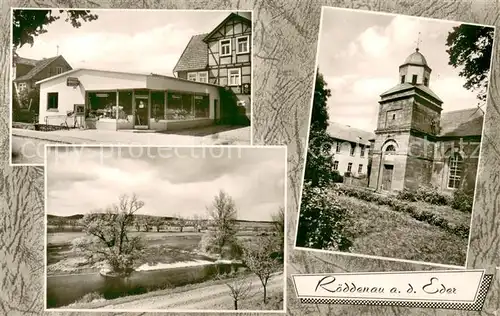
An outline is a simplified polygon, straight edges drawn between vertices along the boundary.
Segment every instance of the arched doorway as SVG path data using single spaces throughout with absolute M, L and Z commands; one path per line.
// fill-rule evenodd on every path
M 381 172 L 382 176 L 381 178 L 380 189 L 383 191 L 392 191 L 392 186 L 394 171 L 394 161 L 392 157 L 396 152 L 396 144 L 392 142 L 388 142 L 383 146 L 382 155 L 382 161 Z

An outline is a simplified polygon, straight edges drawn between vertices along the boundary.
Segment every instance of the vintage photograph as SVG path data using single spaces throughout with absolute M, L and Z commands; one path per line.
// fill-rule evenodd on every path
M 46 145 L 46 310 L 151 311 L 285 311 L 285 231 L 286 147 L 215 146 L 193 147 L 147 147 L 124 145 L 109 146 L 69 145 Z
M 252 11 L 150 10 L 99 9 L 85 10 L 12 8 L 12 63 L 11 80 L 12 107 L 11 164 L 43 164 L 44 145 L 55 143 L 81 144 L 192 145 L 251 145 L 252 31 Z
M 295 247 L 432 264 L 463 267 L 466 262 L 477 171 L 480 153 L 495 28 L 489 26 L 356 10 L 323 7 L 318 46 L 317 67 L 301 203 Z

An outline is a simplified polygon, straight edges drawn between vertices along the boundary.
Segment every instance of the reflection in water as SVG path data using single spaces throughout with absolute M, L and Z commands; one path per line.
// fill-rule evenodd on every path
M 176 287 L 192 283 L 197 283 L 206 281 L 211 279 L 216 275 L 219 270 L 222 273 L 228 273 L 235 270 L 241 266 L 241 264 L 232 264 L 223 263 L 219 264 L 211 264 L 200 266 L 183 267 L 164 270 L 158 270 L 134 272 L 127 278 L 122 278 L 104 277 L 98 273 L 52 276 L 47 276 L 47 308 L 54 308 L 68 305 L 78 300 L 87 294 L 92 293 L 99 293 L 106 299 L 112 299 L 124 296 L 141 294 L 151 291 Z

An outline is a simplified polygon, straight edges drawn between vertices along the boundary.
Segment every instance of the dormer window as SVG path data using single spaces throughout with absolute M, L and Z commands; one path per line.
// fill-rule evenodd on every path
M 417 84 L 417 75 L 413 75 L 412 78 L 412 84 L 415 85 Z
M 427 86 L 429 85 L 429 79 L 428 78 L 424 78 L 424 85 Z
M 405 81 L 405 75 L 402 75 L 401 78 L 401 83 L 402 85 Z
M 231 40 L 229 39 L 225 40 L 221 40 L 220 43 L 220 56 L 227 56 L 231 55 Z

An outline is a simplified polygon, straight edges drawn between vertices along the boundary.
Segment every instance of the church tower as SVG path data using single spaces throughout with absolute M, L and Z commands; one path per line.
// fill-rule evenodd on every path
M 430 88 L 431 70 L 424 56 L 417 47 L 415 51 L 409 55 L 399 67 L 398 84 L 380 95 L 377 129 L 375 131 L 376 136 L 373 149 L 372 164 L 369 186 L 377 191 L 391 191 L 417 187 L 419 183 L 431 183 L 435 138 L 439 134 L 440 118 L 442 101 Z

